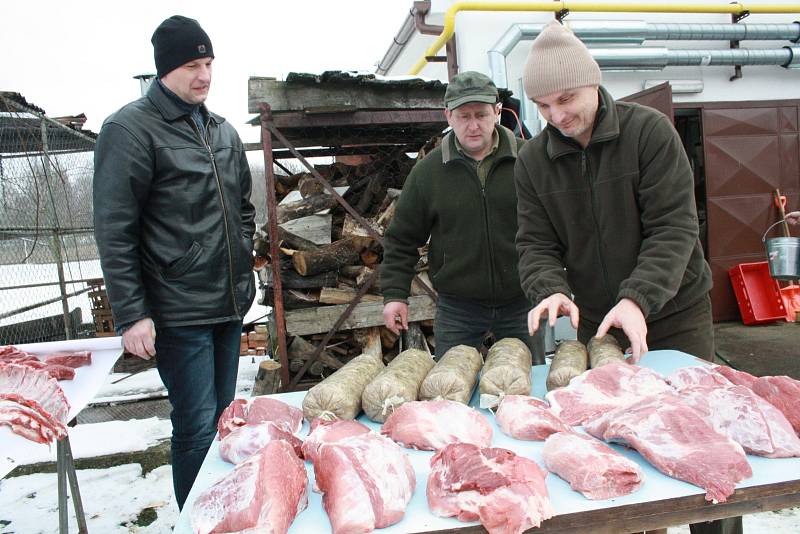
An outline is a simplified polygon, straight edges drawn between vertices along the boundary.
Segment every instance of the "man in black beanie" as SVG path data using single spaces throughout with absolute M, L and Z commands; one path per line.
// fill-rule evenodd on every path
M 103 124 L 95 149 L 94 199 L 95 235 L 117 332 L 121 334 L 126 350 L 146 360 L 157 355 L 157 367 L 172 403 L 172 461 L 174 490 L 181 509 L 215 434 L 219 414 L 234 398 L 242 322 L 255 294 L 252 270 L 252 241 L 255 209 L 250 202 L 251 176 L 242 143 L 233 126 L 204 106 L 210 86 L 214 54 L 210 39 L 195 20 L 175 15 L 162 22 L 151 37 L 158 76 L 145 95 L 109 116 Z

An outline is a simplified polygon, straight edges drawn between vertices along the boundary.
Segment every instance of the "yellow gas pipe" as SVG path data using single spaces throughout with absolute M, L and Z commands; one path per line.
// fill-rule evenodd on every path
M 726 13 L 735 14 L 750 13 L 754 14 L 781 13 L 800 13 L 800 2 L 796 5 L 780 4 L 754 4 L 749 6 L 743 3 L 720 4 L 707 2 L 685 3 L 598 2 L 559 1 L 521 3 L 515 2 L 456 2 L 445 13 L 443 31 L 426 51 L 422 58 L 416 62 L 408 74 L 417 75 L 429 61 L 425 58 L 435 55 L 454 33 L 456 13 L 463 11 L 529 11 L 558 12 L 564 10 L 572 12 L 637 12 L 660 13 Z

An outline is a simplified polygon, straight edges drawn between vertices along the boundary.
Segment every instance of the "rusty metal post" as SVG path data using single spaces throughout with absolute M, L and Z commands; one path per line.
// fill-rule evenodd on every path
M 277 203 L 273 165 L 271 133 L 269 127 L 272 120 L 270 105 L 263 102 L 260 106 L 261 114 L 261 137 L 265 168 L 266 194 L 267 204 L 266 208 L 269 232 L 271 269 L 273 273 L 273 316 L 275 323 L 279 361 L 281 365 L 281 391 L 287 391 L 289 383 L 289 366 L 287 350 L 281 276 L 280 271 L 280 254 L 278 243 Z

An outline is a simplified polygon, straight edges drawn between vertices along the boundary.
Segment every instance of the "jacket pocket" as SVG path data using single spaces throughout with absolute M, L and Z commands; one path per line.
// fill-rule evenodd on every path
M 179 277 L 186 273 L 199 257 L 203 249 L 200 244 L 194 241 L 188 251 L 180 258 L 172 262 L 163 269 L 162 273 L 165 279 L 174 279 Z

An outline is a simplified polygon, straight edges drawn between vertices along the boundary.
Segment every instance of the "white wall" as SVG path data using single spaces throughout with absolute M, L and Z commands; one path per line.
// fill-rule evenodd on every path
M 800 98 L 800 69 L 787 69 L 777 66 L 751 67 L 744 66 L 742 78 L 732 82 L 728 80 L 734 71 L 733 67 L 668 67 L 660 71 L 626 72 L 604 71 L 604 84 L 616 98 L 643 90 L 645 80 L 701 80 L 704 84 L 703 92 L 693 94 L 675 94 L 675 102 L 704 101 L 727 101 L 789 99 Z M 461 12 L 456 17 L 456 36 L 460 71 L 473 70 L 489 73 L 488 50 L 492 49 L 504 33 L 515 23 L 545 23 L 553 19 L 553 13 L 517 12 Z M 699 14 L 585 13 L 573 12 L 565 20 L 635 20 L 652 22 L 731 23 L 730 14 Z M 435 36 L 422 36 L 416 33 L 388 74 L 406 74 L 434 41 Z M 508 86 L 519 97 L 519 80 L 531 41 L 520 41 L 507 58 Z M 728 48 L 727 41 L 647 41 L 644 46 L 661 46 L 693 49 Z M 744 19 L 743 23 L 791 23 L 800 19 L 800 14 L 754 15 Z M 433 0 L 432 12 L 426 20 L 431 24 L 443 24 L 443 13 L 454 2 L 449 0 Z M 419 74 L 424 77 L 446 80 L 447 74 L 445 63 L 428 63 Z M 791 44 L 786 41 L 743 41 L 742 48 L 777 48 Z M 771 2 L 748 0 L 746 4 L 760 3 L 797 5 L 796 1 Z M 439 55 L 445 54 L 443 47 Z

